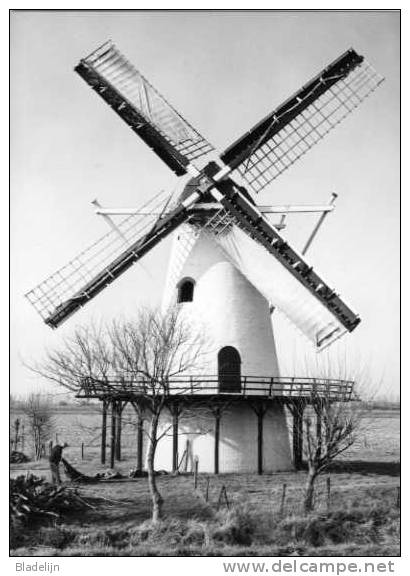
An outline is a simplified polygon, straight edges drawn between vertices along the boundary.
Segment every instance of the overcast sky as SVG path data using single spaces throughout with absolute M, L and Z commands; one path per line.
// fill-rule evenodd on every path
M 11 229 L 12 279 L 11 388 L 14 395 L 47 388 L 46 384 L 26 370 L 21 362 L 40 360 L 46 346 L 55 346 L 80 323 L 130 314 L 142 304 L 156 304 L 160 300 L 169 252 L 170 240 L 163 241 L 143 262 L 146 271 L 137 265 L 54 332 L 46 326 L 22 295 L 107 231 L 105 223 L 94 214 L 90 203 L 96 196 L 103 205 L 140 205 L 161 188 L 172 190 L 177 178 L 72 70 L 79 60 L 109 38 L 117 46 L 170 102 L 221 151 L 350 46 L 366 57 L 387 81 L 323 141 L 263 191 L 257 200 L 261 203 L 324 203 L 333 191 L 339 195 L 335 212 L 328 217 L 307 257 L 321 275 L 363 319 L 359 327 L 332 348 L 333 358 L 346 358 L 352 369 L 365 365 L 375 386 L 381 393 L 398 395 L 399 383 L 399 14 L 384 12 L 325 13 L 235 12 L 224 13 L 60 12 L 19 12 L 11 15 Z M 316 352 L 286 321 L 273 315 L 282 375 L 300 374 L 305 360 L 315 362 Z M 316 219 L 310 216 L 293 216 L 285 234 L 296 248 L 301 248 Z

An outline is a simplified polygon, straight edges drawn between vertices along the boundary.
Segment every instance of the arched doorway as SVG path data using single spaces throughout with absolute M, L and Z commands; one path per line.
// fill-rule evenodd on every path
M 218 370 L 219 392 L 241 392 L 241 360 L 239 352 L 232 345 L 221 348 L 218 354 Z
M 189 302 L 193 302 L 194 286 L 194 282 L 192 279 L 186 278 L 179 283 L 178 288 L 177 303 Z

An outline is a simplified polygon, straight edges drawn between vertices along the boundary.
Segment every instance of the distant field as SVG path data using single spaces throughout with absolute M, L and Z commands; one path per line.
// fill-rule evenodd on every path
M 398 461 L 400 457 L 400 414 L 398 410 L 372 410 L 363 418 L 357 443 L 342 458 L 348 459 L 385 462 L 390 461 Z M 96 407 L 95 411 L 83 406 L 74 410 L 66 410 L 61 406 L 55 413 L 55 433 L 53 437 L 54 442 L 57 434 L 58 441 L 65 442 L 69 444 L 66 454 L 68 461 L 79 462 L 81 458 L 81 444 L 84 443 L 85 460 L 97 458 L 100 449 L 101 431 L 101 415 Z M 123 415 L 122 452 L 125 460 L 132 460 L 136 455 L 136 420 L 135 413 L 131 410 L 126 410 Z M 17 415 L 21 418 L 21 413 L 11 414 L 11 423 Z M 107 443 L 109 436 L 109 429 L 107 435 Z M 26 451 L 30 450 L 27 446 Z

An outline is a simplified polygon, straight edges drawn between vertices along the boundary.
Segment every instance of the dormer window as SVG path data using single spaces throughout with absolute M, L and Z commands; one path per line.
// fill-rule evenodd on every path
M 191 279 L 183 279 L 178 286 L 178 290 L 177 303 L 192 302 L 193 300 L 194 286 L 195 282 Z

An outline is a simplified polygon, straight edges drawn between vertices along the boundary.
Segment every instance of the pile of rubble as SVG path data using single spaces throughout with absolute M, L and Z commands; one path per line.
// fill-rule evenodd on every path
M 30 459 L 23 453 L 15 450 L 10 453 L 10 463 L 15 464 L 25 463 L 30 461 Z
M 29 525 L 37 521 L 54 518 L 58 518 L 66 514 L 76 511 L 81 511 L 88 507 L 92 507 L 90 503 L 80 496 L 77 491 L 65 486 L 55 486 L 47 482 L 44 478 L 40 478 L 30 474 L 25 476 L 20 476 L 10 479 L 10 519 L 13 527 L 21 523 Z

